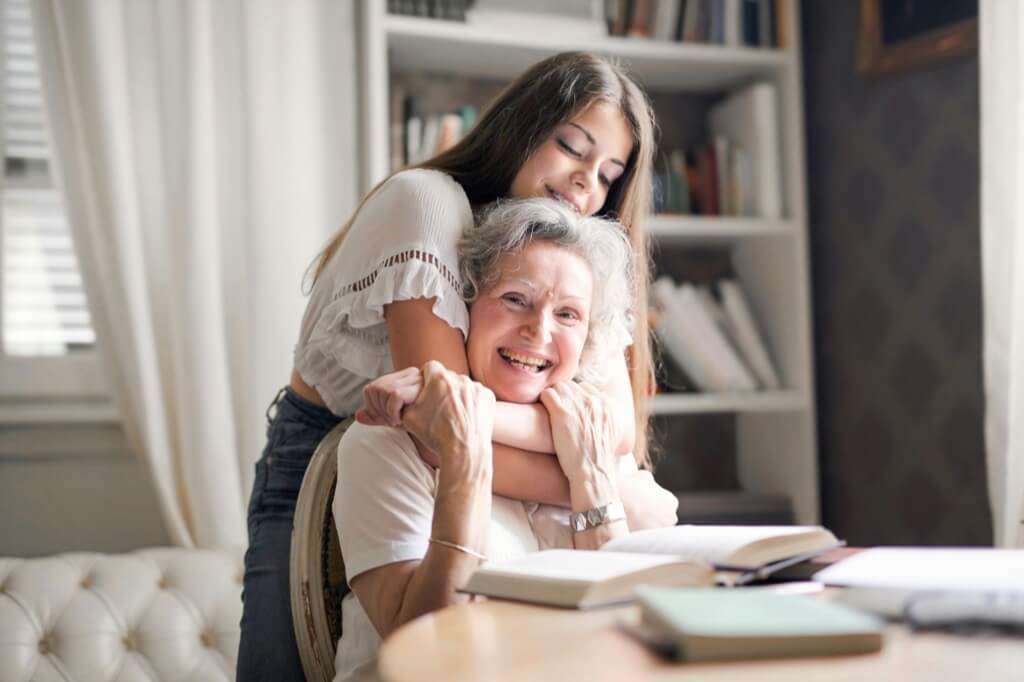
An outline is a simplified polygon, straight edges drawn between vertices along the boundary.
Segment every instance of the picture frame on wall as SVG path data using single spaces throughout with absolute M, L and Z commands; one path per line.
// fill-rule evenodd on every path
M 860 0 L 860 14 L 858 40 L 857 69 L 861 76 L 871 78 L 883 77 L 904 72 L 948 59 L 976 52 L 978 43 L 978 0 Z

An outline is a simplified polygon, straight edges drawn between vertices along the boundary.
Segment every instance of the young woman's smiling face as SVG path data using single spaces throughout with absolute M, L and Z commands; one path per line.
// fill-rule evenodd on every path
M 582 215 L 593 215 L 603 206 L 611 186 L 624 172 L 633 144 L 633 138 L 627 123 L 620 110 L 611 104 L 598 102 L 568 121 L 556 127 L 551 136 L 536 149 L 522 166 L 513 180 L 509 195 L 515 198 L 550 197 L 567 203 Z
M 589 267 L 579 256 L 548 242 L 533 242 L 519 254 L 507 255 L 499 260 L 500 278 L 494 286 L 480 294 L 470 307 L 470 334 L 466 345 L 471 377 L 490 388 L 501 402 L 534 403 L 544 388 L 572 378 L 576 373 L 588 332 L 593 290 L 593 280 Z

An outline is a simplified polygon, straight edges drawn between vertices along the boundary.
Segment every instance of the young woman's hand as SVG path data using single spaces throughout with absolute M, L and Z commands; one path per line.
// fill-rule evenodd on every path
M 416 400 L 423 386 L 423 379 L 421 370 L 415 366 L 383 375 L 368 383 L 363 390 L 364 405 L 355 413 L 355 419 L 360 423 L 372 426 L 402 426 L 402 409 Z
M 422 368 L 422 387 L 417 398 L 402 410 L 401 426 L 439 457 L 442 480 L 451 476 L 473 478 L 491 475 L 492 436 L 496 398 L 489 389 L 465 376 L 447 369 L 438 361 L 429 361 Z
M 637 472 L 618 476 L 617 486 L 627 517 L 629 527 L 632 531 L 673 526 L 678 522 L 677 516 L 678 500 L 677 496 L 659 485 L 649 471 L 635 471 Z
M 611 403 L 601 390 L 587 383 L 561 382 L 541 392 L 540 399 L 550 415 L 553 444 L 560 464 L 569 482 L 572 507 L 577 512 L 619 500 L 616 483 L 617 457 L 615 453 L 616 438 Z

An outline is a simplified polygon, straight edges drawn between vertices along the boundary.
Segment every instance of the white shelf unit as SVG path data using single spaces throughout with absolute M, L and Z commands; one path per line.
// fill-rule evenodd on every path
M 565 50 L 585 50 L 617 59 L 652 92 L 720 94 L 761 79 L 775 83 L 779 91 L 782 164 L 785 214 L 782 220 L 687 216 L 655 216 L 648 227 L 657 249 L 722 246 L 731 249 L 733 265 L 757 315 L 785 385 L 785 390 L 744 394 L 688 394 L 655 396 L 651 409 L 654 415 L 736 414 L 738 477 L 745 490 L 786 495 L 791 499 L 798 523 L 820 522 L 811 324 L 811 302 L 807 231 L 803 104 L 799 30 L 799 0 L 785 0 L 785 21 L 789 45 L 784 49 L 752 49 L 625 38 L 573 39 L 544 33 L 542 27 L 528 35 L 484 29 L 455 22 L 386 14 L 384 0 L 368 0 L 360 5 L 362 182 L 364 191 L 388 174 L 389 87 L 392 74 L 424 72 L 507 81 L 546 56 Z M 671 122 L 658 120 L 663 128 Z

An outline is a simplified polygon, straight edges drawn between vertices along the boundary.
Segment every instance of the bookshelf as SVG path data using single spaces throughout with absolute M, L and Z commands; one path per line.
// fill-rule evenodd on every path
M 648 225 L 655 250 L 718 247 L 730 250 L 733 267 L 751 301 L 785 386 L 784 390 L 737 394 L 663 394 L 652 399 L 651 413 L 667 418 L 715 413 L 735 414 L 738 477 L 746 491 L 788 495 L 799 523 L 817 523 L 820 519 L 811 325 L 811 300 L 807 232 L 803 105 L 798 0 L 781 0 L 788 44 L 783 48 L 732 47 L 617 37 L 570 38 L 544 33 L 542 26 L 526 35 L 429 18 L 388 15 L 385 0 L 368 0 L 360 5 L 360 23 L 362 182 L 365 191 L 389 171 L 389 91 L 392 77 L 425 71 L 460 78 L 507 81 L 538 60 L 563 50 L 585 50 L 619 59 L 652 94 L 718 96 L 759 80 L 776 84 L 779 101 L 779 127 L 784 211 L 782 219 L 658 215 Z M 662 129 L 673 124 L 659 114 Z

